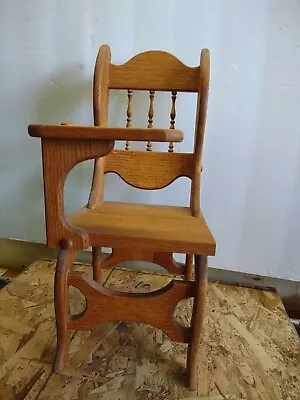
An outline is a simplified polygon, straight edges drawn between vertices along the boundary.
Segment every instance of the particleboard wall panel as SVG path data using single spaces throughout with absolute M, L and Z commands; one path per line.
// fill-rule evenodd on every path
M 299 400 L 300 386 L 300 366 L 299 343 L 294 329 L 288 319 L 278 295 L 274 292 L 210 283 L 204 339 L 201 349 L 198 369 L 199 373 L 197 393 L 188 391 L 183 384 L 183 370 L 186 354 L 185 344 L 173 344 L 162 332 L 149 326 L 123 322 L 104 324 L 86 332 L 75 332 L 72 340 L 70 364 L 59 374 L 51 373 L 55 347 L 55 332 L 53 298 L 53 278 L 55 262 L 41 261 L 35 263 L 13 282 L 0 291 L 0 400 L 35 399 L 40 391 L 39 399 L 87 400 L 134 399 L 194 399 Z M 114 269 L 105 271 L 107 287 L 132 291 L 150 291 L 169 283 L 169 276 Z M 177 318 L 184 323 L 188 323 L 192 305 L 188 299 L 177 306 Z M 84 302 L 79 294 L 72 290 L 72 310 L 79 312 Z M 89 266 L 78 265 L 77 270 L 91 271 Z

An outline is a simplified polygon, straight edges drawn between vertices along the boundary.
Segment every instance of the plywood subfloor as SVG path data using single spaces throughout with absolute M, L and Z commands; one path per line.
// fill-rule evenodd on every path
M 37 399 L 67 400 L 154 399 L 200 399 L 221 400 L 225 399 L 270 400 L 300 400 L 300 367 L 299 344 L 295 331 L 288 319 L 278 295 L 267 291 L 210 283 L 206 319 L 205 335 L 199 358 L 197 392 L 189 392 L 183 385 L 186 345 L 173 343 L 159 330 L 146 325 L 122 322 L 104 324 L 86 332 L 74 332 L 71 347 L 70 363 L 60 375 L 52 372 L 55 349 L 55 331 L 53 297 L 53 279 L 55 262 L 40 261 L 33 264 L 13 282 L 0 291 L 0 399 L 6 400 Z M 116 287 L 131 291 L 150 291 L 165 285 L 170 279 L 166 276 L 114 269 L 106 272 L 106 287 Z M 177 317 L 184 323 L 188 323 L 191 311 L 191 300 L 185 300 L 177 306 Z M 79 312 L 85 300 L 73 289 L 71 310 Z M 77 265 L 76 269 L 90 272 L 90 266 Z

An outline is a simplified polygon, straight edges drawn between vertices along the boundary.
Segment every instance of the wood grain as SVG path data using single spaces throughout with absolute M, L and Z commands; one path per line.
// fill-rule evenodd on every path
M 193 215 L 196 216 L 200 215 L 201 211 L 200 206 L 200 182 L 202 163 L 202 157 L 206 120 L 208 99 L 210 75 L 210 57 L 208 49 L 203 49 L 201 52 L 200 61 L 199 82 L 197 104 L 194 147 L 195 161 L 191 187 L 191 199 L 190 203 Z
M 214 255 L 216 244 L 207 226 L 203 217 L 194 218 L 191 214 L 191 210 L 187 207 L 167 206 L 114 202 L 103 202 L 102 205 L 91 210 L 87 209 L 83 209 L 68 219 L 68 222 L 74 226 L 84 230 L 88 234 L 90 245 L 94 246 L 126 248 L 137 248 L 150 249 L 155 252 L 175 252 L 208 255 Z
M 94 68 L 93 91 L 93 107 L 94 125 L 105 127 L 108 125 L 108 103 L 109 91 L 108 87 L 109 67 L 111 59 L 111 54 L 109 46 L 104 45 L 99 48 Z M 100 205 L 103 200 L 104 192 L 104 179 L 102 179 L 104 169 L 104 157 L 95 159 L 92 182 L 88 203 L 87 202 L 89 208 Z
M 173 257 L 173 253 L 159 252 L 154 252 L 150 250 L 146 250 L 141 248 L 118 248 L 114 247 L 111 254 L 107 259 L 101 261 L 101 268 L 110 268 L 122 262 L 129 261 L 144 261 L 153 263 L 159 265 L 165 269 L 169 272 L 176 275 L 181 275 L 184 271 L 184 267 L 180 264 L 175 261 Z
M 190 338 L 190 329 L 181 326 L 174 320 L 173 315 L 175 307 L 180 300 L 194 296 L 195 289 L 195 283 L 174 280 L 164 287 L 150 293 L 129 293 L 112 290 L 103 287 L 97 283 L 85 273 L 73 272 L 68 275 L 68 284 L 77 288 L 84 294 L 87 302 L 87 306 L 85 312 L 79 317 L 72 317 L 68 323 L 68 329 L 77 330 L 87 330 L 98 324 L 108 321 L 115 321 L 124 320 L 144 323 L 157 327 L 167 334 L 173 341 L 187 343 Z M 157 312 L 163 303 L 164 313 Z M 100 308 L 101 312 L 97 312 Z
M 96 282 L 101 283 L 102 283 L 102 268 L 101 252 L 101 248 L 99 247 L 92 247 L 92 260 L 93 274 L 93 278 Z
M 29 125 L 28 130 L 30 136 L 52 139 L 74 140 L 78 139 L 85 140 L 123 140 L 146 141 L 150 140 L 156 142 L 167 142 L 171 140 L 175 142 L 181 142 L 183 139 L 183 132 L 179 130 L 165 129 L 132 128 L 128 129 L 124 128 L 100 127 L 65 125 Z
M 105 159 L 105 164 L 104 173 L 112 172 L 117 174 L 128 184 L 137 188 L 149 190 L 161 189 L 169 185 L 176 179 L 180 177 L 191 177 L 194 169 L 194 159 L 193 154 L 185 153 L 175 153 L 171 155 L 167 153 L 159 152 L 132 151 L 128 152 L 120 150 L 113 150 Z
M 105 45 L 100 47 L 96 60 L 94 69 L 93 90 L 93 104 L 94 126 L 107 126 L 108 122 L 108 100 L 109 94 L 108 85 L 109 71 L 109 67 L 111 60 L 111 54 L 109 46 Z
M 197 367 L 201 342 L 203 338 L 204 321 L 205 309 L 205 305 L 207 294 L 208 274 L 207 257 L 195 255 L 195 290 L 192 314 L 191 323 L 191 337 L 188 345 L 187 364 L 187 381 L 188 387 L 192 390 L 196 390 L 197 386 Z
M 109 76 L 109 87 L 112 89 L 125 89 L 129 88 L 139 90 L 172 91 L 172 90 L 188 92 L 198 92 L 199 67 L 189 67 L 184 64 L 177 58 L 169 53 L 161 51 L 148 51 L 136 55 L 123 65 L 110 65 Z
M 36 399 L 42 385 L 47 383 L 39 396 L 39 400 L 61 399 L 68 400 L 97 400 L 146 398 L 164 400 L 200 399 L 221 400 L 225 398 L 235 400 L 299 400 L 300 383 L 299 368 L 299 340 L 282 304 L 280 297 L 274 292 L 209 282 L 203 339 L 198 357 L 198 383 L 196 392 L 190 392 L 184 385 L 184 367 L 186 360 L 186 344 L 173 343 L 159 329 L 143 324 L 121 322 L 117 323 L 105 323 L 88 331 L 76 331 L 72 336 L 70 346 L 70 364 L 59 374 L 51 372 L 55 354 L 56 340 L 53 301 L 53 283 L 56 264 L 51 261 L 37 261 L 0 292 L 0 398 L 11 400 L 21 399 L 30 400 Z M 105 287 L 131 292 L 150 292 L 167 285 L 170 280 L 169 276 L 115 269 L 103 271 Z M 192 300 L 182 300 L 176 310 L 176 317 L 181 324 L 189 325 L 192 309 Z M 82 307 L 82 298 L 72 291 L 72 306 L 79 311 Z M 86 272 L 92 276 L 92 267 L 85 265 L 75 265 L 75 270 Z
M 185 278 L 188 282 L 189 281 L 193 280 L 194 264 L 193 266 L 193 255 L 189 254 L 186 255 L 185 268 Z
M 67 321 L 69 313 L 68 288 L 67 276 L 73 265 L 77 253 L 72 248 L 72 243 L 66 240 L 61 242 L 61 249 L 58 257 L 54 285 L 55 311 L 56 319 L 57 341 L 57 350 L 54 368 L 55 372 L 60 372 L 64 366 L 69 355 L 70 337 L 70 332 L 67 327 Z
M 65 238 L 71 240 L 74 248 L 81 249 L 89 248 L 88 237 L 85 232 L 77 228 L 70 226 L 65 219 L 64 208 L 64 183 L 67 175 L 74 166 L 83 161 L 89 159 L 93 159 L 106 154 L 112 150 L 114 145 L 114 141 L 94 140 L 86 140 L 42 139 L 42 147 L 43 169 L 45 200 L 46 230 L 47 232 L 47 246 L 60 248 L 60 241 Z M 60 160 L 54 163 L 53 160 Z
M 105 159 L 103 156 L 102 158 L 98 158 L 94 160 L 94 165 L 92 181 L 90 193 L 87 205 L 88 208 L 93 208 L 99 206 L 103 202 L 104 196 L 104 171 Z

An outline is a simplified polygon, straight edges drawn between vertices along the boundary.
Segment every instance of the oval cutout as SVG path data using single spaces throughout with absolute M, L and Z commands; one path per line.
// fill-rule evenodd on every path
M 83 315 L 86 310 L 87 306 L 86 298 L 85 297 L 83 293 L 77 288 L 73 286 L 69 286 L 69 312 L 71 317 L 77 317 Z
M 174 320 L 180 325 L 184 327 L 190 327 L 191 325 L 191 321 L 193 306 L 194 298 L 193 297 L 180 300 L 176 305 L 174 309 Z

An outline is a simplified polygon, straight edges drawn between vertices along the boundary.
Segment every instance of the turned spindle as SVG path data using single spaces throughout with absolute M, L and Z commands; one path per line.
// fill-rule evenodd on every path
M 148 115 L 148 124 L 147 128 L 152 128 L 153 126 L 154 107 L 154 98 L 155 92 L 154 90 L 150 90 L 149 93 L 149 99 L 150 99 Z M 152 145 L 151 141 L 148 141 L 147 144 L 147 151 L 152 151 Z
M 172 101 L 170 116 L 170 129 L 175 129 L 175 125 L 176 111 L 175 105 L 177 93 L 177 91 L 172 91 L 172 97 L 171 95 Z M 174 146 L 173 142 L 170 142 L 169 145 L 168 152 L 174 152 Z
M 127 92 L 128 101 L 127 110 L 127 119 L 126 128 L 130 128 L 132 125 L 132 97 L 133 91 L 132 89 L 128 89 Z M 130 144 L 128 140 L 127 139 L 125 146 L 125 150 L 130 150 Z

